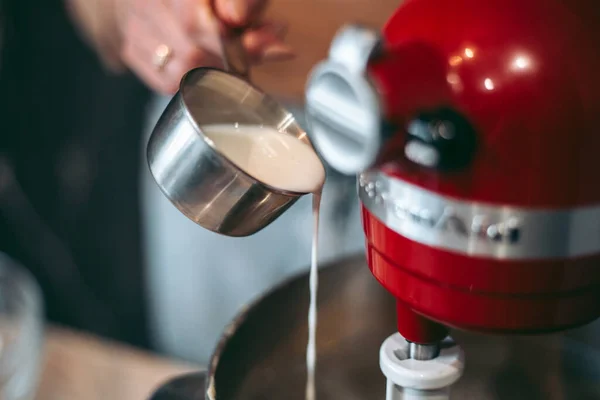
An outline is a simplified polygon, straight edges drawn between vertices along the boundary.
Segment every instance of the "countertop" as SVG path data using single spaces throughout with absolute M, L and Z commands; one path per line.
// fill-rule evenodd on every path
M 203 370 L 198 366 L 165 358 L 124 345 L 108 341 L 89 335 L 58 327 L 47 327 L 46 335 L 44 366 L 36 400 L 146 400 L 158 386 L 172 377 L 189 372 Z

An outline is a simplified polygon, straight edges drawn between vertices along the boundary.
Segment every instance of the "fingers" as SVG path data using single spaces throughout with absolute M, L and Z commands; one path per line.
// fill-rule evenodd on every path
M 260 18 L 268 3 L 268 0 L 214 0 L 214 8 L 217 15 L 220 19 L 228 25 L 235 27 L 245 27 L 251 24 Z
M 180 34 L 168 28 L 168 23 L 164 26 L 162 31 L 158 30 L 145 19 L 131 17 L 126 27 L 126 40 L 123 47 L 122 56 L 124 60 L 136 74 L 146 82 L 153 89 L 164 94 L 172 94 L 177 91 L 182 76 L 191 69 L 201 65 L 218 67 L 222 65 L 220 57 L 198 47 L 191 41 Z M 154 64 L 155 52 L 162 44 L 169 47 L 171 51 L 170 58 L 161 70 Z
M 247 24 L 242 38 L 251 62 L 255 64 L 270 61 L 286 60 L 294 56 L 291 48 L 284 43 L 286 25 L 269 22 L 261 22 L 257 19 L 266 4 L 266 0 L 131 0 L 127 3 L 130 7 L 124 15 L 121 26 L 123 33 L 122 59 L 131 69 L 153 89 L 162 93 L 171 94 L 177 91 L 182 76 L 190 70 L 200 66 L 222 68 L 220 32 L 224 24 L 215 16 L 216 8 L 227 15 L 230 21 L 245 21 Z M 157 49 L 169 49 L 167 62 L 160 66 L 155 65 Z
M 250 60 L 254 63 L 260 62 L 286 60 L 293 57 L 292 49 L 283 42 L 288 27 L 284 24 L 253 19 L 266 4 L 266 0 L 163 0 L 165 8 L 174 12 L 176 22 L 172 23 L 181 30 L 199 46 L 214 54 L 221 54 L 220 33 L 223 28 L 222 22 L 218 20 L 216 8 L 239 7 L 239 4 L 244 4 L 249 23 L 244 34 L 244 42 L 249 53 Z
M 208 19 L 204 22 L 202 30 L 194 30 L 198 35 L 189 35 L 193 31 L 191 18 L 183 16 L 186 14 L 202 16 L 203 15 L 199 10 L 197 14 L 193 12 L 194 8 L 191 9 L 182 7 L 181 0 L 174 3 L 171 1 L 161 0 L 156 12 L 148 19 L 153 29 L 166 41 L 173 44 L 174 49 L 176 47 L 179 55 L 184 59 L 190 58 L 191 63 L 195 61 L 194 53 L 197 53 L 200 48 L 206 52 L 219 55 L 221 51 L 219 42 L 212 30 L 210 20 L 210 16 L 206 14 L 203 18 Z M 182 18 L 188 24 L 186 25 L 182 24 Z M 199 65 L 192 65 L 193 68 Z
M 243 41 L 244 45 L 252 62 L 257 63 L 276 61 L 283 61 L 291 59 L 295 56 L 293 50 L 289 45 L 285 44 L 284 39 L 287 32 L 287 26 L 284 24 L 270 22 L 266 22 L 248 31 L 244 34 Z
M 179 27 L 183 33 L 198 46 L 206 49 L 213 54 L 221 54 L 219 38 L 220 25 L 213 12 L 211 4 L 211 0 L 164 0 L 166 6 L 170 8 Z

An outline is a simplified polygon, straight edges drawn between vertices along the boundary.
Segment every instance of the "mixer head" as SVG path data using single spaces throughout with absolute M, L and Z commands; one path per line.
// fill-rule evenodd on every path
M 533 333 L 560 330 L 589 322 L 600 316 L 600 184 L 596 159 L 600 149 L 600 135 L 594 118 L 600 113 L 600 55 L 597 49 L 600 36 L 595 26 L 599 13 L 594 1 L 519 0 L 477 1 L 405 0 L 380 34 L 359 26 L 345 27 L 334 40 L 327 60 L 313 70 L 306 92 L 308 122 L 314 146 L 333 167 L 347 174 L 360 173 L 359 195 L 361 199 L 369 265 L 374 275 L 398 300 L 399 331 L 410 341 L 423 344 L 439 341 L 448 333 L 441 326 L 500 333 Z

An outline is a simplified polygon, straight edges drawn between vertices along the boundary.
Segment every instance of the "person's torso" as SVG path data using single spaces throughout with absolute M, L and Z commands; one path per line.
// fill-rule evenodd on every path
M 145 343 L 143 318 L 144 282 L 139 244 L 139 227 L 137 182 L 139 177 L 138 149 L 141 138 L 142 115 L 150 92 L 133 76 L 111 76 L 104 71 L 95 54 L 79 37 L 65 9 L 63 0 L 1 0 L 0 90 L 0 250 L 15 256 L 33 272 L 43 288 L 51 315 L 60 322 L 135 343 Z M 94 317 L 94 310 L 98 310 L 98 318 Z

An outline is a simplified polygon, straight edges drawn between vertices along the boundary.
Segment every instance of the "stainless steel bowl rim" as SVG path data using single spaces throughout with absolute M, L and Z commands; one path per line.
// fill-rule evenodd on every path
M 206 372 L 205 391 L 205 400 L 216 400 L 215 374 L 223 353 L 233 336 L 237 333 L 238 329 L 249 317 L 250 311 L 270 297 L 273 293 L 308 275 L 306 271 L 301 271 L 287 278 L 260 294 L 240 308 L 232 320 L 226 326 L 222 332 L 213 352 Z M 327 268 L 330 263 L 318 268 Z
M 242 79 L 221 69 L 210 67 L 198 67 L 187 72 L 182 78 L 180 82 L 179 95 L 179 102 L 185 112 L 187 119 L 193 127 L 198 135 L 209 147 L 212 151 L 237 171 L 249 179 L 255 184 L 275 193 L 291 197 L 298 197 L 309 193 L 305 192 L 296 192 L 277 188 L 264 183 L 258 180 L 235 164 L 217 148 L 214 144 L 203 132 L 198 122 L 193 115 L 186 103 L 184 97 L 186 79 L 189 75 L 199 71 L 215 71 L 227 75 L 232 79 L 234 79 L 254 90 L 262 94 L 279 107 L 289 113 L 286 108 L 282 106 L 272 97 L 264 93 L 253 84 Z M 163 189 L 163 193 L 170 198 L 170 197 Z M 279 133 L 286 134 L 284 131 Z

